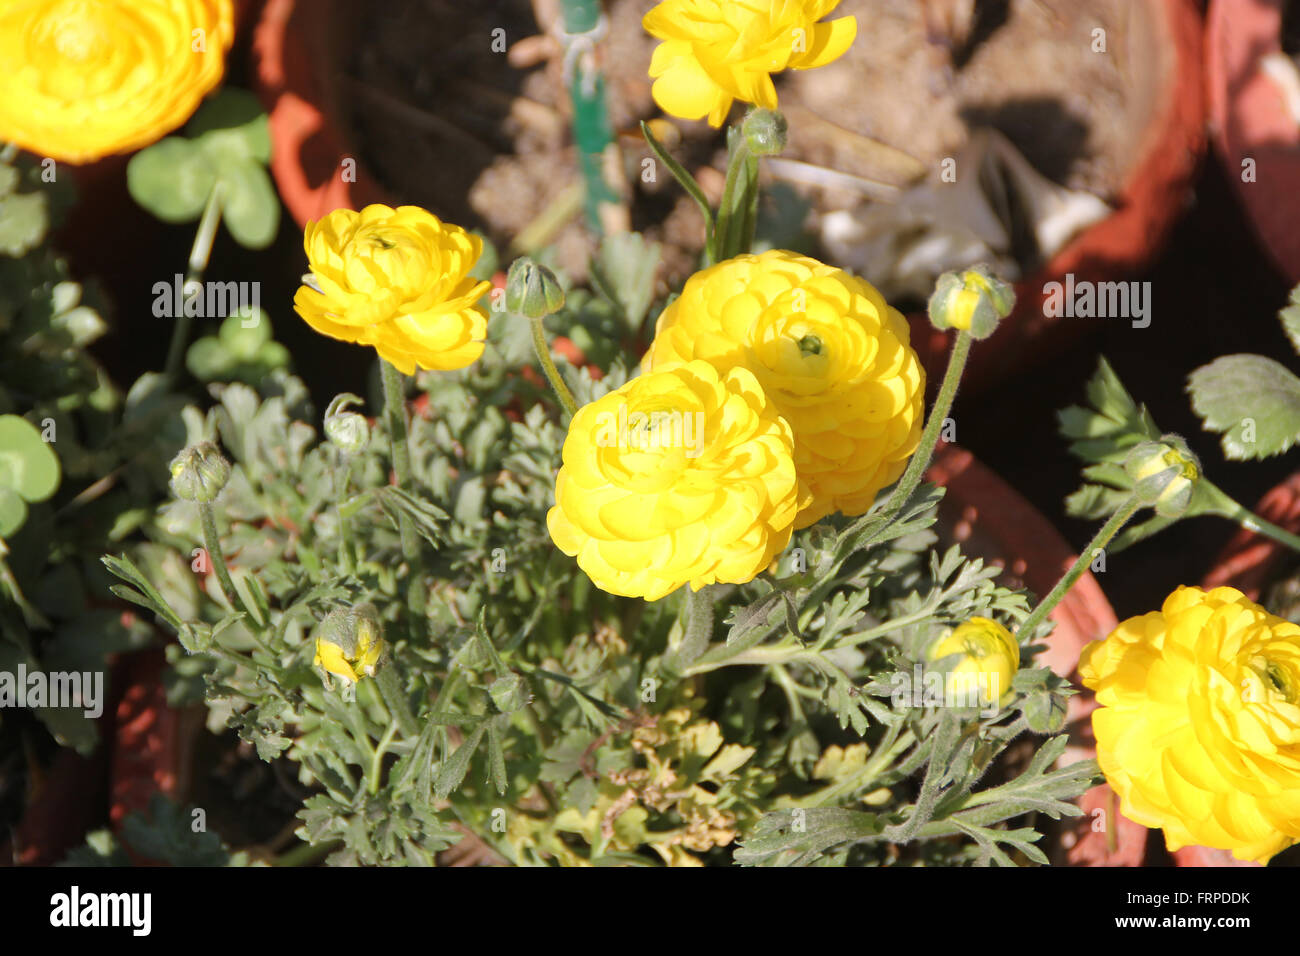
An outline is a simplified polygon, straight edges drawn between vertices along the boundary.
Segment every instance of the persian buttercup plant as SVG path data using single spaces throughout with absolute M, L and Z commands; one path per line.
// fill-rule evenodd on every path
M 305 230 L 308 269 L 294 307 L 320 333 L 376 350 L 382 369 L 383 415 L 367 419 L 362 396 L 338 395 L 325 412 L 321 442 L 300 382 L 274 371 L 254 390 L 229 384 L 209 412 L 186 411 L 190 447 L 173 462 L 174 501 L 156 517 L 149 545 L 107 563 L 126 583 L 117 590 L 176 631 L 177 692 L 203 690 L 214 726 L 231 726 L 267 760 L 289 759 L 307 790 L 297 848 L 272 848 L 280 862 L 438 863 L 450 846 L 476 860 L 533 865 L 840 863 L 870 865 L 1048 862 L 1029 813 L 1067 817 L 1098 774 L 1094 761 L 1058 767 L 1068 686 L 1034 661 L 1047 614 L 1087 566 L 1083 557 L 1039 605 L 995 582 L 999 569 L 931 544 L 940 491 L 921 483 L 973 342 L 989 337 L 1014 303 L 1008 286 L 981 269 L 943 277 L 929 306 L 933 322 L 956 333 L 948 366 L 927 416 L 924 378 L 903 319 L 864 279 L 783 249 L 753 254 L 760 158 L 781 151 L 786 123 L 773 107 L 772 72 L 820 65 L 847 50 L 852 20 L 821 21 L 834 2 L 662 3 L 646 23 L 663 41 L 652 68 L 661 105 L 722 123 L 734 98 L 759 104 L 729 131 L 727 186 L 716 210 L 686 171 L 647 133 L 648 147 L 700 204 L 705 223 L 704 265 L 660 311 L 649 348 L 624 353 L 611 330 L 600 379 L 555 362 L 547 325 L 637 331 L 644 316 L 624 303 L 658 298 L 649 242 L 605 239 L 599 256 L 647 256 L 619 271 L 633 287 L 589 295 L 528 258 L 510 266 L 503 311 L 482 307 L 492 257 L 482 240 L 415 207 L 338 210 Z M 1132 507 L 1176 507 L 1180 494 L 1162 463 L 1143 468 Z M 947 674 L 981 693 L 931 698 L 910 680 Z M 1016 769 L 998 756 L 1027 735 L 1047 735 Z M 556 401 L 520 374 L 532 350 Z
M 80 164 L 146 146 L 183 124 L 222 79 L 225 55 L 235 36 L 231 0 L 8 0 L 0 5 L 0 141 L 8 141 L 41 156 Z

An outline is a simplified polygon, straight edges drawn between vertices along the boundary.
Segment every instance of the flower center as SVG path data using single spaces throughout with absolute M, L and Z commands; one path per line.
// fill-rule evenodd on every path
M 1291 703 L 1300 703 L 1300 680 L 1292 667 L 1267 657 L 1260 656 L 1251 662 L 1252 667 L 1263 683 Z
M 800 351 L 804 356 L 821 354 L 823 346 L 821 339 L 812 334 L 806 334 L 798 340 L 798 344 Z

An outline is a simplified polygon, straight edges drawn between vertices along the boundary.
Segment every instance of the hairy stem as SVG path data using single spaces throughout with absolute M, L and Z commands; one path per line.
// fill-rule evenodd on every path
M 548 381 L 564 408 L 570 416 L 576 414 L 577 406 L 571 393 L 565 384 L 551 356 L 549 347 L 546 340 L 541 317 L 530 318 L 533 346 Z
M 398 488 L 411 491 L 411 472 L 405 402 L 405 392 L 402 373 L 388 361 L 380 359 L 385 401 L 384 411 L 387 429 L 390 437 L 392 465 Z M 407 601 L 412 618 L 412 631 L 418 641 L 423 638 L 426 601 L 419 541 L 412 521 L 408 515 L 399 511 L 398 520 L 401 547 L 409 569 Z
M 174 382 L 178 373 L 190 335 L 192 320 L 188 310 L 185 306 L 192 294 L 189 289 L 193 283 L 200 282 L 207 267 L 221 216 L 221 184 L 217 182 L 212 189 L 199 223 L 189 257 L 183 288 L 184 300 L 179 315 L 175 317 L 164 370 L 164 376 L 167 382 Z M 202 295 L 201 288 L 192 295 Z
M 1132 499 L 1112 515 L 1076 559 L 1073 564 L 1048 595 L 1042 599 L 1018 628 L 1017 639 L 1022 635 L 1029 635 L 1060 602 L 1089 566 L 1097 550 L 1105 547 L 1140 508 L 1141 504 L 1136 499 Z

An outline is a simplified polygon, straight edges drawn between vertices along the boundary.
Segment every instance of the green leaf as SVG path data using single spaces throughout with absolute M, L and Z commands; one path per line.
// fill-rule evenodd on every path
M 259 249 L 267 247 L 274 239 L 279 227 L 280 211 L 279 199 L 264 167 L 252 161 L 237 161 L 223 167 L 219 176 L 223 191 L 222 208 L 227 227 L 233 237 L 246 248 Z
M 1227 458 L 1239 460 L 1268 457 L 1288 451 L 1300 434 L 1300 379 L 1279 363 L 1263 356 L 1238 354 L 1222 357 L 1192 373 L 1188 383 L 1194 409 L 1207 429 L 1223 433 L 1222 445 Z
M 132 196 L 142 207 L 161 220 L 172 223 L 190 222 L 199 217 L 217 180 L 216 170 L 207 155 L 190 140 L 175 136 L 166 138 L 135 154 L 127 164 L 127 185 Z
M 0 486 L 0 538 L 10 537 L 20 529 L 26 520 L 28 510 L 26 504 L 20 495 L 8 488 Z
M 435 796 L 437 800 L 443 800 L 461 785 L 468 770 L 473 756 L 483 737 L 487 725 L 483 722 L 472 733 L 445 762 L 438 772 L 435 782 Z
M 876 814 L 842 809 L 809 809 L 794 811 L 779 811 L 767 814 L 759 820 L 752 834 L 735 853 L 734 860 L 741 865 L 777 865 L 800 866 L 807 865 L 832 848 L 878 837 L 884 827 Z
M 642 121 L 640 125 L 645 140 L 657 159 L 665 165 L 677 181 L 696 202 L 704 218 L 706 226 L 706 235 L 712 236 L 714 227 L 713 214 L 703 190 L 691 174 L 667 152 L 665 148 L 657 139 L 646 122 Z
M 0 197 L 0 255 L 19 258 L 38 246 L 44 239 L 49 226 L 48 202 L 44 193 L 35 192 L 31 193 L 15 193 Z
M 593 287 L 619 310 L 630 331 L 639 329 L 650 307 L 654 294 L 656 272 L 661 258 L 661 247 L 659 243 L 646 241 L 640 233 L 630 232 L 605 236 L 590 269 Z
M 251 160 L 264 165 L 270 161 L 271 147 L 268 119 L 257 97 L 250 91 L 225 86 L 218 94 L 205 102 L 187 125 L 186 132 L 213 161 L 217 168 L 223 168 L 228 163 Z
M 60 466 L 58 458 L 33 424 L 17 415 L 1 415 L 0 420 L 0 487 L 8 488 L 27 502 L 39 502 L 49 499 L 58 488 L 60 481 Z
M 507 789 L 507 781 L 505 760 L 501 737 L 501 719 L 508 720 L 508 715 L 502 714 L 486 723 L 488 739 L 488 757 L 489 779 L 499 794 L 504 795 Z
M 1289 301 L 1289 305 L 1280 311 L 1279 316 L 1284 331 L 1294 350 L 1300 354 L 1300 284 L 1291 290 Z

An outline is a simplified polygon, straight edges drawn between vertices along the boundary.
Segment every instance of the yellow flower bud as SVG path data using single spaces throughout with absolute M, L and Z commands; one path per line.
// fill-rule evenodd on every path
M 478 303 L 490 285 L 468 274 L 482 254 L 482 239 L 457 226 L 443 223 L 426 210 L 412 206 L 392 207 L 376 204 L 357 212 L 342 208 L 306 226 L 304 238 L 312 279 L 297 290 L 294 308 L 315 330 L 333 338 L 374 347 L 380 356 L 406 374 L 413 374 L 417 365 L 425 369 L 450 370 L 468 367 L 483 354 L 487 317 Z
M 1180 587 L 1167 598 L 1160 610 L 1124 621 L 1104 640 L 1091 643 L 1082 652 L 1078 670 L 1085 686 L 1095 691 L 1098 706 L 1091 716 L 1100 767 L 1119 797 L 1123 815 L 1145 826 L 1163 829 L 1170 851 L 1195 844 L 1230 851 L 1239 859 L 1262 862 L 1300 840 L 1300 626 L 1272 615 L 1235 589 Z
M 655 337 L 642 368 L 657 370 L 697 358 L 708 362 L 722 374 L 737 365 L 749 369 L 794 432 L 796 469 L 807 488 L 795 528 L 805 527 L 836 510 L 852 516 L 868 511 L 880 490 L 899 479 L 919 441 L 923 423 L 924 373 L 910 344 L 908 322 L 868 283 L 832 266 L 786 251 L 776 250 L 757 255 L 742 255 L 695 274 L 659 318 Z
M 313 664 L 331 674 L 336 675 L 351 683 L 356 683 L 364 676 L 373 676 L 381 662 L 384 649 L 381 626 L 376 609 L 371 604 L 364 604 L 351 608 L 337 608 L 329 613 L 317 628 Z
M 991 619 L 977 616 L 959 625 L 932 647 L 929 656 L 933 662 L 952 655 L 961 655 L 961 659 L 950 672 L 955 689 L 966 699 L 980 699 L 985 703 L 993 703 L 1005 699 L 1011 692 L 1012 682 L 1020 666 L 1020 649 L 1013 635 L 1002 625 Z
M 836 8 L 840 0 L 663 0 L 644 16 L 643 27 L 662 42 L 655 48 L 650 67 L 653 100 L 667 113 L 687 120 L 707 117 L 710 124 L 720 128 L 736 99 L 775 111 L 779 103 L 771 75 L 787 69 L 809 69 L 830 63 L 846 52 L 856 36 L 856 18 L 849 16 L 826 23 L 816 22 Z
M 1159 515 L 1176 518 L 1184 514 L 1189 506 L 1200 472 L 1199 461 L 1179 435 L 1163 435 L 1159 442 L 1144 442 L 1133 447 L 1125 461 L 1125 470 L 1134 483 L 1134 493 L 1143 504 L 1153 508 Z
M 986 266 L 979 265 L 961 272 L 948 272 L 940 276 L 928 304 L 928 311 L 932 324 L 941 329 L 953 328 L 968 331 L 976 339 L 985 339 L 995 331 L 999 321 L 1009 315 L 1015 304 L 1014 287 L 995 276 Z
M 0 3 L 0 141 L 10 141 L 35 153 L 71 163 L 86 163 L 110 154 L 130 151 L 151 143 L 183 124 L 223 76 L 224 56 L 235 36 L 231 0 L 43 0 Z

